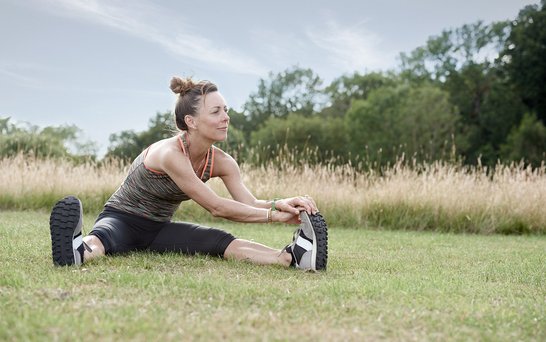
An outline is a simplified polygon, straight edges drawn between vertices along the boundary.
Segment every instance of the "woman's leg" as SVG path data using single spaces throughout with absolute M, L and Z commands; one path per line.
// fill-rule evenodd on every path
M 163 224 L 144 219 L 133 215 L 107 208 L 100 214 L 95 223 L 91 232 L 83 239 L 85 248 L 84 255 L 84 262 L 107 254 L 122 254 L 132 251 L 145 249 L 153 241 Z
M 166 252 L 170 251 L 188 254 L 198 254 L 212 255 L 239 260 L 246 260 L 258 264 L 277 264 L 289 266 L 291 259 L 290 254 L 280 250 L 270 248 L 261 244 L 241 239 L 237 239 L 232 235 L 222 230 L 183 222 L 173 222 L 165 224 L 152 243 L 149 247 L 150 250 L 160 252 Z
M 264 265 L 277 264 L 285 266 L 289 266 L 293 257 L 284 250 L 277 250 L 255 242 L 241 239 L 236 239 L 231 242 L 226 249 L 223 256 L 226 258 L 247 261 L 257 264 Z
M 83 238 L 84 246 L 84 262 L 88 262 L 92 259 L 105 255 L 105 250 L 104 246 L 101 241 L 97 236 L 89 235 Z

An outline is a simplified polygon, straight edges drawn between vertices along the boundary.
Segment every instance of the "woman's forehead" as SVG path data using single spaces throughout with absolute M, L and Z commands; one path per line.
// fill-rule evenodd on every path
M 207 94 L 203 99 L 204 99 L 204 106 L 207 108 L 215 107 L 217 106 L 221 106 L 221 107 L 225 106 L 225 101 L 223 97 L 218 91 Z

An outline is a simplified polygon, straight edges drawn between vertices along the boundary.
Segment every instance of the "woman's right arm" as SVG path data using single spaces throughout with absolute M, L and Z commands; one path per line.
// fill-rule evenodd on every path
M 255 207 L 236 201 L 218 196 L 215 192 L 198 178 L 194 171 L 188 158 L 180 151 L 173 149 L 167 149 L 163 151 L 159 157 L 161 165 L 161 169 L 169 175 L 181 190 L 197 203 L 211 213 L 214 217 L 222 217 L 233 221 L 255 223 L 264 223 L 268 221 L 268 215 L 269 209 L 259 208 Z M 272 212 L 272 221 L 291 223 L 298 223 L 298 216 L 290 213 Z

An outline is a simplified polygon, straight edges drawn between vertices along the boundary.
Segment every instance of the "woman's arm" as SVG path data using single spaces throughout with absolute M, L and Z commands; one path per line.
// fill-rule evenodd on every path
M 216 158 L 216 162 L 214 175 L 220 177 L 234 200 L 254 207 L 270 209 L 274 200 L 257 200 L 244 184 L 240 172 L 240 168 L 234 159 L 226 153 L 217 149 Z M 275 208 L 280 211 L 299 213 L 299 211 L 305 210 L 310 214 L 315 214 L 318 210 L 314 201 L 308 196 L 295 197 L 275 200 Z
M 181 151 L 174 149 L 165 149 L 160 152 L 159 159 L 161 169 L 169 175 L 182 191 L 188 195 L 193 200 L 210 212 L 213 216 L 220 217 L 239 222 L 248 222 L 263 223 L 268 222 L 268 215 L 269 209 L 254 207 L 244 203 L 233 200 L 220 197 L 198 178 L 194 172 L 189 160 Z M 271 217 L 273 221 L 292 223 L 297 223 L 297 214 L 293 213 L 288 213 L 273 212 Z

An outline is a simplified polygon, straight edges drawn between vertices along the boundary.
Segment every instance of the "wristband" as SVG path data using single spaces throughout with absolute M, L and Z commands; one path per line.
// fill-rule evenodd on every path
M 279 200 L 278 198 L 274 198 L 272 201 L 271 208 L 272 211 L 276 211 L 277 209 L 276 210 L 276 206 L 275 204 L 277 200 Z

